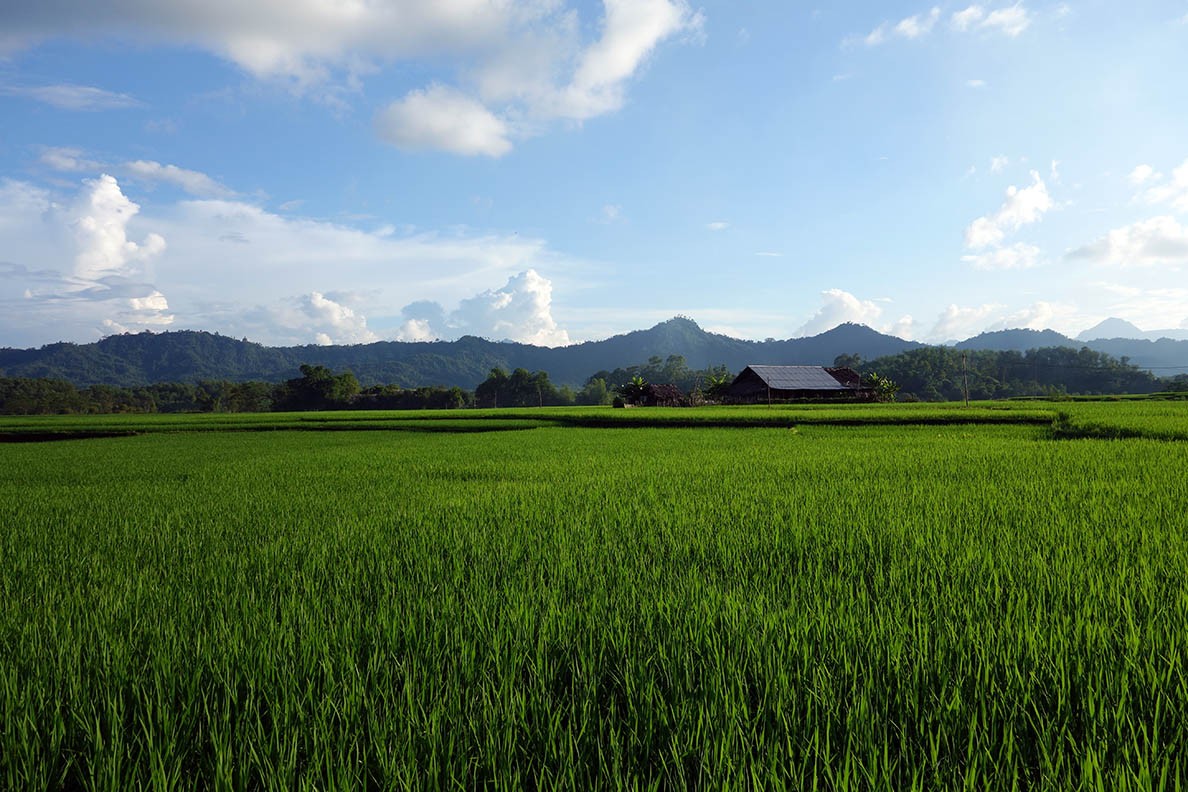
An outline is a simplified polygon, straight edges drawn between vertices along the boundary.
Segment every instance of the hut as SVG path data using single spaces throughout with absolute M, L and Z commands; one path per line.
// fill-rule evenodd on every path
M 737 403 L 749 403 L 803 401 L 873 401 L 876 395 L 874 390 L 863 386 L 859 374 L 853 370 L 845 367 L 830 368 L 814 366 L 749 365 L 737 376 L 725 392 L 726 400 Z

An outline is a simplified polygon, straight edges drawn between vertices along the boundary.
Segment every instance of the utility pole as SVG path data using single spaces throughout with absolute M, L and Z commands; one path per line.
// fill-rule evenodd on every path
M 966 408 L 969 408 L 969 392 L 968 385 L 967 362 L 967 352 L 963 350 L 963 355 L 962 359 L 963 365 L 963 371 L 964 399 Z

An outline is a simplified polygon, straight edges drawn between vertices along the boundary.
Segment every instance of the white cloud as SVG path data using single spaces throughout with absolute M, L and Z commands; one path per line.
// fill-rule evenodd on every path
M 1188 212 L 1188 160 L 1185 160 L 1180 166 L 1173 170 L 1171 178 L 1164 182 L 1160 174 L 1148 174 L 1144 181 L 1159 182 L 1147 190 L 1143 197 L 1149 204 L 1170 204 L 1173 209 L 1180 212 Z M 1132 172 L 1132 182 L 1136 173 Z
M 729 227 L 729 223 L 724 221 L 714 221 L 707 224 L 706 228 L 711 231 L 721 231 L 726 229 Z
M 1027 225 L 1038 222 L 1053 206 L 1053 202 L 1038 172 L 1032 170 L 1031 175 L 1033 182 L 1030 187 L 1020 188 L 1013 185 L 1007 189 L 1006 199 L 997 212 L 977 219 L 965 230 L 965 245 L 973 250 L 1001 244 L 1007 234 Z
M 141 180 L 152 182 L 163 182 L 180 188 L 191 195 L 199 197 L 229 197 L 233 192 L 204 173 L 196 171 L 184 169 L 172 164 L 163 165 L 155 161 L 135 160 L 124 164 L 123 169 Z
M 390 227 L 373 230 L 271 212 L 244 201 L 208 199 L 151 204 L 142 197 L 143 209 L 128 198 L 109 175 L 83 183 L 80 194 L 58 193 L 23 182 L 0 179 L 0 335 L 10 344 L 26 346 L 61 340 L 92 340 L 105 331 L 141 327 L 175 318 L 179 326 L 211 329 L 272 344 L 309 344 L 320 332 L 338 342 L 362 342 L 374 335 L 389 338 L 401 327 L 396 307 L 424 297 L 453 303 L 475 294 L 475 283 L 501 283 L 530 269 L 566 270 L 572 263 L 548 249 L 544 241 L 523 236 L 459 232 L 447 234 L 399 232 Z M 535 283 L 522 284 L 505 316 L 526 315 L 546 291 Z M 530 330 L 512 330 L 508 336 L 563 343 L 565 334 L 542 318 Z M 481 330 L 495 334 L 494 324 Z
M 985 19 L 986 12 L 980 5 L 972 5 L 962 10 L 953 13 L 950 20 L 951 26 L 956 30 L 964 32 L 974 28 Z
M 204 49 L 232 61 L 259 79 L 282 81 L 299 94 L 309 93 L 337 104 L 362 87 L 362 78 L 390 64 L 433 58 L 449 75 L 404 96 L 380 113 L 375 126 L 385 140 L 410 149 L 438 148 L 455 153 L 499 156 L 509 150 L 513 140 L 539 133 L 551 120 L 583 121 L 621 108 L 628 86 L 660 43 L 682 34 L 698 35 L 704 19 L 683 0 L 602 0 L 599 24 L 583 17 L 567 0 L 451 0 L 440 2 L 409 0 L 323 2 L 312 0 L 254 0 L 250 2 L 211 2 L 207 0 L 91 0 L 64 11 L 56 1 L 12 0 L 0 5 L 0 26 L 10 51 L 56 37 L 129 39 Z M 441 133 L 441 146 L 434 146 L 434 133 Z
M 1003 306 L 995 304 L 985 304 L 978 306 L 962 307 L 952 303 L 940 315 L 926 338 L 934 342 L 942 342 L 967 338 L 980 333 L 988 318 L 1001 310 Z
M 1128 180 L 1132 186 L 1139 186 L 1153 179 L 1158 178 L 1158 175 L 1150 165 L 1144 164 L 1140 164 L 1129 174 Z
M 700 14 L 694 14 L 683 1 L 659 0 L 604 0 L 605 12 L 601 37 L 582 53 L 571 82 L 561 93 L 557 116 L 580 121 L 618 109 L 622 103 L 625 83 L 660 42 L 682 31 L 699 30 L 703 23 Z
M 1175 267 L 1188 266 L 1188 228 L 1183 227 L 1173 216 L 1159 216 L 1110 231 L 1107 235 L 1087 245 L 1070 252 L 1066 257 L 1073 260 L 1086 260 L 1099 265 L 1111 264 L 1122 267 L 1169 266 Z
M 39 162 L 48 167 L 61 172 L 94 172 L 103 168 L 102 164 L 88 159 L 85 152 L 77 148 L 69 147 L 46 147 L 39 156 Z
M 930 33 L 938 20 L 941 12 L 939 7 L 933 7 L 927 14 L 915 15 L 904 19 L 896 24 L 894 30 L 897 35 L 910 39 L 919 38 Z
M 1039 248 L 1025 243 L 1018 243 L 1012 246 L 998 248 L 982 253 L 962 257 L 963 261 L 971 265 L 974 269 L 985 270 L 1004 270 L 1027 269 L 1037 265 L 1041 252 Z
M 823 304 L 813 316 L 796 331 L 795 337 L 816 335 L 846 322 L 851 322 L 873 326 L 882 313 L 882 309 L 876 302 L 869 300 L 862 300 L 843 290 L 835 288 L 822 292 Z
M 989 326 L 986 330 L 1025 329 L 1041 330 L 1052 328 L 1059 319 L 1070 317 L 1076 313 L 1071 306 L 1043 301 L 1038 302 L 1007 316 Z
M 898 320 L 884 331 L 896 337 L 907 340 L 914 340 L 919 332 L 918 322 L 910 315 L 905 315 Z
M 547 4 L 536 3 L 518 9 L 514 4 L 469 0 L 429 3 L 418 0 L 395 0 L 383 3 L 358 3 L 290 2 L 286 0 L 255 0 L 251 2 L 209 2 L 205 0 L 90 0 L 84 3 L 71 3 L 68 12 L 61 3 L 38 0 L 10 0 L 0 7 L 0 27 L 6 31 L 10 46 L 32 46 L 39 41 L 56 37 L 101 38 L 129 36 L 148 42 L 198 46 L 224 56 L 259 77 L 285 76 L 308 82 L 326 78 L 328 69 L 358 67 L 358 58 L 393 60 L 488 46 L 519 20 L 545 12 Z
M 78 247 L 73 273 L 84 280 L 94 281 L 109 275 L 124 276 L 132 275 L 135 266 L 160 254 L 166 247 L 165 239 L 156 233 L 149 233 L 141 243 L 129 240 L 127 234 L 128 223 L 141 209 L 123 194 L 115 178 L 105 174 L 96 179 L 84 182 L 88 188 L 77 205 L 71 225 Z
M 107 91 L 96 87 L 73 84 L 57 84 L 41 86 L 0 86 L 0 94 L 8 95 L 23 96 L 59 109 L 75 111 L 93 111 L 131 108 L 141 106 L 140 102 L 130 95 Z M 0 21 L 4 13 L 0 12 Z
M 953 13 L 950 18 L 950 24 L 953 29 L 960 32 L 983 30 L 998 32 L 1011 37 L 1016 37 L 1025 31 L 1031 24 L 1031 15 L 1021 2 L 989 12 L 984 6 L 975 4 Z
M 931 32 L 941 14 L 939 7 L 934 7 L 925 14 L 919 14 L 907 17 L 894 24 L 885 22 L 875 28 L 862 39 L 863 43 L 872 47 L 882 44 L 892 35 L 910 40 L 924 37 Z
M 435 84 L 423 90 L 412 91 L 402 99 L 387 106 L 376 116 L 376 128 L 381 139 L 405 150 L 442 150 L 461 155 L 500 157 L 512 150 L 509 125 L 492 113 L 480 102 L 452 88 Z
M 169 325 L 174 319 L 164 293 L 147 281 L 151 263 L 165 251 L 165 241 L 159 234 L 148 232 L 139 243 L 129 238 L 139 207 L 125 196 L 114 178 L 106 175 L 84 182 L 78 195 L 69 200 L 57 200 L 48 191 L 25 183 L 8 180 L 0 184 L 0 246 L 7 261 L 0 269 L 0 331 L 15 340 L 46 342 L 66 338 L 93 338 L 104 332 Z
M 782 257 L 782 253 L 771 251 L 760 251 L 755 253 L 756 256 L 761 257 L 769 257 L 771 258 Z
M 967 87 L 978 89 L 986 87 L 987 85 L 986 81 L 981 79 L 969 79 L 966 83 Z
M 980 27 L 992 30 L 996 30 L 1010 37 L 1017 37 L 1031 25 L 1031 18 L 1029 13 L 1021 3 L 1016 4 L 990 12 L 981 23 Z
M 1005 156 L 996 156 L 991 159 L 989 169 L 992 174 L 997 174 L 1002 172 L 1009 164 L 1009 157 Z
M 877 46 L 885 41 L 887 37 L 887 32 L 888 26 L 886 22 L 874 29 L 863 38 L 863 43 L 870 47 Z
M 305 321 L 296 324 L 295 329 L 299 329 L 306 333 L 313 332 L 317 343 L 325 345 L 332 344 L 345 344 L 370 343 L 379 340 L 379 336 L 367 328 L 366 318 L 351 308 L 325 296 L 319 292 L 315 291 L 296 299 L 296 306 Z
M 440 304 L 423 300 L 409 305 L 402 311 L 405 318 L 399 336 L 401 340 L 417 341 L 473 335 L 496 340 L 510 340 L 542 346 L 562 346 L 570 343 L 569 334 L 558 327 L 551 313 L 552 283 L 534 270 L 529 269 L 510 278 L 502 289 L 488 290 L 460 302 L 458 308 L 447 316 Z

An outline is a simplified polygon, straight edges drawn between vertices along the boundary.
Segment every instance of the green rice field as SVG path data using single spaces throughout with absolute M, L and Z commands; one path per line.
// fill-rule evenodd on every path
M 2 418 L 0 456 L 0 789 L 504 789 L 1179 790 L 1188 778 L 1188 401 L 610 410 L 597 408 L 447 412 Z

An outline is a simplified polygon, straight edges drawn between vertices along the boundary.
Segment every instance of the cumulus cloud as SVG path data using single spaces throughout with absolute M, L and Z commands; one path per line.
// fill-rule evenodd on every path
M 457 309 L 447 315 L 440 303 L 421 301 L 406 306 L 402 313 L 405 318 L 399 336 L 400 340 L 419 341 L 473 335 L 496 340 L 507 340 L 543 346 L 562 346 L 571 343 L 568 333 L 558 326 L 551 313 L 552 283 L 534 270 L 529 269 L 510 278 L 504 288 L 486 291 L 461 301 Z
M 566 0 L 534 0 L 527 2 L 388 0 L 384 2 L 290 2 L 283 0 L 214 3 L 207 0 L 92 0 L 84 4 L 59 0 L 12 0 L 0 5 L 1 48 L 11 51 L 53 38 L 130 38 L 152 43 L 201 48 L 226 58 L 260 79 L 284 81 L 297 93 L 310 93 L 335 102 L 360 86 L 363 77 L 389 64 L 431 58 L 450 73 L 388 105 L 377 115 L 376 128 L 382 139 L 408 149 L 436 148 L 464 155 L 500 156 L 510 150 L 513 140 L 535 134 L 553 120 L 583 121 L 620 109 L 630 83 L 662 41 L 700 32 L 704 19 L 683 0 L 602 0 L 600 20 L 594 25 Z M 84 86 L 55 86 L 20 91 L 73 109 L 128 106 L 134 98 Z
M 988 319 L 1004 307 L 996 304 L 985 304 L 978 306 L 959 306 L 951 303 L 940 315 L 926 337 L 935 342 L 958 340 L 970 337 L 980 332 Z
M 407 150 L 442 150 L 461 155 L 499 157 L 512 150 L 509 125 L 490 111 L 480 102 L 454 89 L 440 85 L 433 85 L 426 89 L 412 91 L 402 99 L 387 106 L 376 117 L 376 129 L 382 140 Z
M 895 23 L 885 22 L 869 32 L 862 40 L 867 46 L 877 46 L 883 43 L 891 36 L 909 39 L 921 38 L 931 32 L 941 13 L 939 7 L 933 7 L 929 12 L 906 17 Z
M 882 314 L 882 309 L 876 302 L 869 300 L 862 300 L 850 293 L 840 289 L 834 288 L 822 292 L 823 303 L 816 313 L 796 331 L 795 336 L 809 336 L 819 334 L 846 322 L 873 325 Z
M 568 336 L 549 319 L 550 288 L 519 273 L 572 266 L 540 240 L 522 236 L 458 231 L 450 234 L 399 232 L 390 227 L 370 229 L 271 212 L 243 200 L 197 199 L 151 203 L 145 195 L 133 203 L 113 176 L 85 180 L 75 193 L 0 178 L 0 255 L 6 264 L 0 282 L 0 332 L 7 343 L 25 346 L 60 340 L 91 340 L 101 334 L 176 320 L 181 326 L 207 328 L 272 344 L 309 344 L 320 333 L 337 343 L 356 343 L 397 334 L 407 317 L 400 317 L 398 307 L 423 297 L 453 305 L 475 296 L 475 283 L 511 283 L 488 299 L 487 324 L 478 321 L 476 303 L 467 304 L 472 333 L 563 344 Z M 509 317 L 510 331 L 499 324 L 499 317 Z
M 997 174 L 1002 172 L 1009 165 L 1010 161 L 1009 157 L 1005 156 L 996 156 L 991 158 L 989 169 L 992 174 Z
M 889 334 L 902 339 L 913 340 L 916 338 L 919 331 L 919 326 L 915 319 L 910 315 L 905 315 L 892 324 L 886 331 Z
M 999 33 L 1013 38 L 1018 36 L 1030 26 L 1032 18 L 1021 2 L 990 11 L 984 6 L 975 4 L 950 14 L 949 27 L 959 33 L 983 31 Z M 895 23 L 884 22 L 860 39 L 866 46 L 877 46 L 895 37 L 911 40 L 922 38 L 930 34 L 940 19 L 942 13 L 940 7 L 933 7 L 929 11 L 904 18 Z M 856 39 L 848 39 L 846 43 L 852 43 Z
M 918 38 L 930 33 L 940 16 L 940 7 L 933 7 L 928 14 L 915 15 L 904 19 L 896 24 L 894 30 L 897 35 L 910 39 Z
M 1188 212 L 1188 160 L 1185 160 L 1181 165 L 1173 170 L 1170 178 L 1165 180 L 1162 174 L 1156 173 L 1148 166 L 1139 166 L 1131 175 L 1132 184 L 1152 183 L 1153 185 L 1142 195 L 1146 202 L 1153 205 L 1168 204 L 1177 212 Z M 1140 181 L 1135 181 L 1136 175 L 1145 177 Z
M 48 334 L 38 340 L 45 341 L 74 337 L 92 338 L 104 332 L 168 325 L 174 318 L 164 292 L 148 281 L 150 264 L 166 250 L 163 236 L 148 231 L 138 243 L 130 234 L 140 207 L 125 196 L 114 178 L 107 175 L 83 182 L 80 192 L 69 200 L 59 200 L 46 189 L 7 179 L 0 186 L 0 247 L 11 260 L 0 273 L 0 313 L 4 335 L 18 341 L 31 338 L 30 333 Z
M 950 25 L 955 31 L 964 32 L 980 30 L 997 32 L 1013 38 L 1023 33 L 1031 24 L 1031 15 L 1021 2 L 1016 4 L 989 11 L 982 5 L 974 4 L 952 14 L 950 18 Z
M 311 321 L 302 325 L 302 329 L 313 331 L 319 344 L 344 344 L 367 343 L 378 341 L 380 337 L 367 328 L 366 318 L 351 308 L 315 291 L 300 297 L 296 302 L 301 313 Z
M 1053 207 L 1053 202 L 1042 179 L 1037 171 L 1031 171 L 1032 183 L 1029 187 L 1019 188 L 1013 185 L 1008 188 L 1005 201 L 998 211 L 975 220 L 965 231 L 966 246 L 972 249 L 979 249 L 1002 243 L 1007 233 L 1013 232 L 1024 226 L 1038 222 Z
M 1027 329 L 1040 330 L 1052 328 L 1059 319 L 1068 317 L 1074 314 L 1074 309 L 1066 305 L 1044 301 L 1040 301 L 1007 316 L 987 327 L 990 331 L 1010 329 Z
M 191 195 L 202 197 L 229 197 L 233 192 L 206 174 L 196 171 L 181 168 L 175 165 L 143 160 L 127 162 L 122 168 L 139 179 L 148 182 L 161 182 L 178 187 Z
M 130 95 L 107 91 L 96 87 L 73 84 L 57 84 L 41 86 L 0 86 L 0 94 L 26 97 L 62 110 L 81 111 L 92 111 L 122 109 L 141 106 L 140 102 Z M 0 21 L 4 18 L 0 10 Z
M 1188 230 L 1172 216 L 1160 216 L 1109 231 L 1107 235 L 1087 245 L 1069 252 L 1067 258 L 1074 260 L 1085 260 L 1098 265 L 1111 264 L 1122 267 L 1167 266 L 1188 266 Z
M 165 239 L 157 233 L 150 233 L 138 244 L 127 237 L 127 226 L 141 208 L 125 196 L 115 178 L 105 174 L 96 179 L 85 181 L 87 188 L 76 207 L 71 225 L 79 248 L 74 263 L 74 274 L 86 280 L 97 280 L 107 275 L 128 276 L 133 266 L 159 255 L 166 247 Z
M 993 249 L 986 252 L 964 256 L 962 260 L 976 269 L 983 270 L 1005 270 L 1026 269 L 1036 266 L 1041 254 L 1040 248 L 1023 243 L 1018 243 L 1012 246 Z
M 1132 186 L 1139 186 L 1159 176 L 1151 166 L 1146 164 L 1140 164 L 1134 168 L 1128 176 L 1128 180 Z
M 998 31 L 1010 37 L 1016 37 L 1025 31 L 1030 26 L 1031 20 L 1030 14 L 1023 5 L 1021 3 L 991 11 L 979 25 L 985 29 Z

